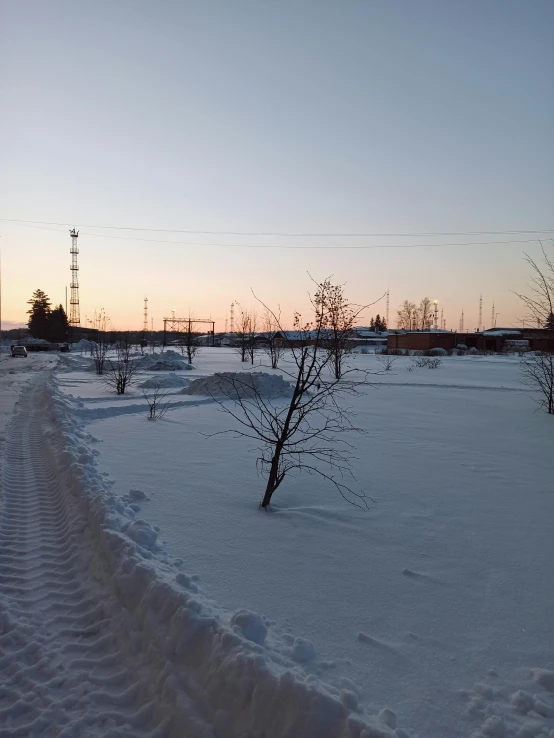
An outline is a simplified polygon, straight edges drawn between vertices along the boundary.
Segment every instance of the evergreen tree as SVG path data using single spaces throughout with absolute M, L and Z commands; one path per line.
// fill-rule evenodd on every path
M 545 328 L 550 330 L 554 330 L 554 312 L 550 312 L 548 316 L 544 326 Z
M 68 325 L 68 318 L 62 305 L 61 304 L 50 312 L 48 320 L 48 326 L 49 340 L 56 342 L 62 342 L 67 340 L 69 323 Z
M 377 332 L 381 332 L 386 331 L 387 328 L 385 320 L 378 314 L 376 315 L 374 326 L 375 324 L 375 331 Z
M 372 317 L 370 321 L 370 323 L 369 327 L 371 331 L 375 331 L 376 330 L 375 319 Z
M 29 316 L 28 326 L 32 337 L 45 339 L 49 339 L 49 328 L 50 302 L 48 297 L 41 289 L 36 289 L 28 303 L 32 307 L 27 311 Z

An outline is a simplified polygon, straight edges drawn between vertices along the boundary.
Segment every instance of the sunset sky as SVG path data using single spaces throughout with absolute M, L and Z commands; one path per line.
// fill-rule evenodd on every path
M 466 328 L 475 329 L 481 291 L 485 326 L 489 326 L 493 299 L 501 326 L 519 324 L 524 311 L 512 291 L 523 291 L 529 278 L 522 252 L 539 255 L 539 237 L 550 250 L 554 236 L 554 3 L 550 0 L 144 0 L 88 1 L 0 0 L 0 248 L 2 256 L 2 320 L 5 328 L 25 321 L 26 301 L 38 286 L 56 303 L 63 303 L 70 278 L 69 226 L 79 227 L 81 323 L 104 307 L 117 329 L 141 328 L 144 295 L 157 330 L 165 313 L 213 317 L 221 331 L 232 300 L 252 308 L 251 288 L 273 307 L 279 304 L 286 323 L 297 308 L 305 313 L 310 280 L 334 275 L 354 302 L 369 303 L 390 289 L 391 319 L 404 298 L 418 302 L 424 295 L 440 301 L 449 328 L 456 328 L 463 308 Z M 386 312 L 384 299 L 366 315 Z

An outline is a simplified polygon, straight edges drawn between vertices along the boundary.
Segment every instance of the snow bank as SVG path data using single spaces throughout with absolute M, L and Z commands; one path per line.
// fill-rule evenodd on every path
M 233 398 L 252 398 L 257 394 L 266 398 L 273 398 L 290 396 L 292 392 L 290 384 L 280 375 L 275 375 L 259 372 L 246 373 L 228 372 L 222 372 L 206 377 L 202 377 L 192 381 L 183 392 L 187 394 L 198 395 L 223 396 Z
M 242 609 L 230 616 L 200 595 L 189 577 L 157 559 L 156 531 L 143 521 L 134 519 L 134 510 L 110 490 L 110 482 L 104 479 L 96 468 L 95 456 L 87 444 L 90 437 L 74 413 L 71 400 L 58 389 L 52 377 L 44 383 L 43 404 L 52 421 L 51 442 L 60 476 L 60 490 L 70 499 L 68 507 L 80 506 L 92 534 L 91 545 L 96 547 L 100 568 L 107 569 L 114 587 L 114 593 L 140 631 L 141 650 L 152 655 L 152 669 L 158 674 L 152 685 L 158 702 L 168 717 L 168 737 L 175 738 L 185 735 L 201 737 L 224 735 L 228 738 L 243 738 L 248 735 L 270 738 L 391 738 L 397 737 L 385 719 L 365 717 L 353 693 L 324 684 L 297 665 L 313 658 L 313 646 L 308 640 L 296 639 L 293 648 L 293 661 L 287 660 L 285 652 L 265 646 L 269 628 L 259 615 Z M 197 710 L 183 685 L 192 684 L 202 706 L 202 717 L 213 724 L 213 732 L 200 727 Z
M 166 388 L 181 388 L 187 385 L 191 381 L 183 377 L 172 374 L 173 375 L 164 375 L 157 377 L 150 377 L 139 384 L 140 387 L 145 388 L 153 388 L 159 386 Z M 185 365 L 188 367 L 191 365 Z

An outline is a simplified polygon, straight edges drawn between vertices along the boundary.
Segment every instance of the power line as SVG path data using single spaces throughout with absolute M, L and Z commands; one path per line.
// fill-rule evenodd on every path
M 311 250 L 351 250 L 402 249 L 449 247 L 458 247 L 482 245 L 523 244 L 538 242 L 538 238 L 519 240 L 473 242 L 428 244 L 374 244 L 352 245 L 348 244 L 334 245 L 311 245 L 263 244 L 238 244 L 193 242 L 159 239 L 138 238 L 133 236 L 121 236 L 109 234 L 98 234 L 80 230 L 81 234 L 96 238 L 127 240 L 138 242 L 179 245 L 199 247 L 234 248 L 242 248 L 263 250 L 264 249 Z M 59 229 L 22 224 L 28 227 L 55 232 L 66 233 Z
M 106 226 L 95 224 L 67 223 L 18 219 L 0 218 L 0 222 L 41 225 L 88 228 L 96 228 L 102 230 L 121 230 L 160 233 L 176 233 L 204 235 L 228 235 L 278 237 L 343 237 L 347 238 L 362 237 L 416 237 L 439 236 L 469 236 L 492 235 L 512 235 L 533 234 L 554 233 L 554 229 L 500 230 L 455 232 L 412 232 L 390 233 L 360 232 L 345 232 L 339 233 L 319 232 L 284 232 L 268 231 L 264 232 L 246 231 L 218 231 L 146 228 L 121 226 Z

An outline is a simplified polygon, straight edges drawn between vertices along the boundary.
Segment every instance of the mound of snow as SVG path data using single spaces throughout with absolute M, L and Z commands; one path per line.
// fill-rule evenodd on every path
M 71 347 L 73 351 L 90 351 L 95 342 L 85 339 L 81 339 L 77 342 L 72 344 Z
M 191 364 L 185 363 L 184 358 L 174 351 L 167 351 L 161 354 L 148 354 L 143 356 L 139 361 L 140 368 L 145 371 L 171 371 L 187 369 L 189 370 L 193 368 Z
M 187 394 L 199 395 L 222 396 L 232 398 L 251 398 L 257 395 L 267 398 L 273 398 L 290 396 L 292 391 L 289 383 L 281 376 L 260 372 L 255 373 L 223 372 L 193 380 L 183 392 Z
M 170 361 L 184 361 L 184 356 L 178 352 L 170 349 L 168 349 L 163 352 L 162 356 L 166 359 Z
M 153 388 L 157 387 L 170 388 L 181 388 L 187 385 L 190 380 L 184 378 L 184 377 L 172 375 L 164 375 L 166 376 L 154 377 L 150 377 L 139 384 L 140 387 L 145 388 Z M 185 365 L 188 367 L 191 365 Z

